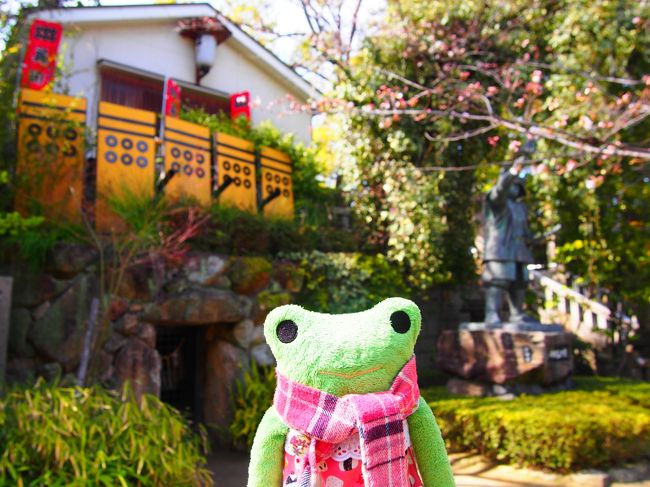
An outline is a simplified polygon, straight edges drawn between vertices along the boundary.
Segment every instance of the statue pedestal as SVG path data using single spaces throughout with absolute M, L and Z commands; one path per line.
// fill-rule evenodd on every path
M 551 386 L 569 378 L 573 371 L 572 344 L 574 337 L 554 326 L 547 331 L 537 330 L 528 331 L 515 328 L 483 329 L 475 326 L 455 331 L 446 329 L 438 339 L 438 349 L 437 362 L 441 369 L 467 381 L 490 384 L 509 385 L 513 384 Z M 553 325 L 540 325 L 544 327 Z

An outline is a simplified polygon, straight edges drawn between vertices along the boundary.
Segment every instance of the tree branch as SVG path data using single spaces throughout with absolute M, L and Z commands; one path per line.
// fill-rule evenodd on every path
M 556 130 L 529 122 L 518 121 L 501 118 L 493 114 L 489 115 L 476 114 L 451 110 L 388 109 L 353 109 L 357 114 L 365 116 L 391 116 L 396 115 L 419 116 L 425 114 L 429 116 L 448 116 L 455 119 L 481 121 L 486 122 L 496 127 L 500 126 L 513 131 L 553 141 L 572 148 L 584 153 L 612 156 L 639 158 L 645 161 L 650 161 L 650 149 L 621 143 L 622 142 L 591 141 L 569 133 L 562 133 Z
M 494 125 L 488 125 L 477 129 L 460 133 L 454 134 L 444 137 L 433 137 L 427 132 L 424 133 L 426 139 L 433 142 L 449 142 L 462 140 L 466 140 L 490 131 L 498 127 Z

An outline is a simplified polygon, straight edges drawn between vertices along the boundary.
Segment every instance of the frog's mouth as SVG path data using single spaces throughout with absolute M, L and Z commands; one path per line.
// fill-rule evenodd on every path
M 320 374 L 332 376 L 340 378 L 349 379 L 357 378 L 358 377 L 369 374 L 381 369 L 381 366 L 376 366 L 368 369 L 363 370 L 354 372 L 349 372 L 349 373 L 333 371 L 321 370 L 319 372 Z

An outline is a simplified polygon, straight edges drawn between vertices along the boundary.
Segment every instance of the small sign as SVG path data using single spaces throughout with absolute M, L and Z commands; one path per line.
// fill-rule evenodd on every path
M 549 350 L 548 355 L 548 359 L 553 362 L 558 361 L 565 361 L 570 359 L 570 353 L 569 348 L 565 346 L 566 347 L 559 347 Z
M 166 87 L 165 115 L 173 117 L 179 117 L 181 109 L 181 90 L 177 83 L 175 83 L 172 79 L 168 79 Z
M 250 94 L 248 91 L 232 94 L 230 98 L 231 118 L 234 120 L 243 115 L 249 122 L 251 117 L 250 108 Z
M 522 350 L 522 352 L 524 363 L 528 363 L 532 362 L 533 358 L 533 350 L 528 346 L 524 346 Z
M 61 24 L 35 19 L 31 26 L 23 67 L 21 82 L 21 87 L 36 90 L 41 90 L 46 86 L 54 79 L 56 70 L 56 60 L 59 46 L 62 34 L 62 28 Z

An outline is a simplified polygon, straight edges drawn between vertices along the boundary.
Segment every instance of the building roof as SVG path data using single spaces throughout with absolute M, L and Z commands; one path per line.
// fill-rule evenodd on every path
M 319 92 L 289 66 L 247 34 L 236 24 L 207 3 L 196 3 L 192 4 L 164 4 L 85 7 L 75 7 L 41 10 L 30 15 L 29 19 L 38 18 L 64 24 L 78 24 L 137 23 L 186 19 L 196 17 L 214 17 L 230 31 L 231 35 L 228 42 L 233 42 L 246 51 L 257 61 L 279 79 L 289 85 L 306 99 L 316 99 L 320 97 Z

